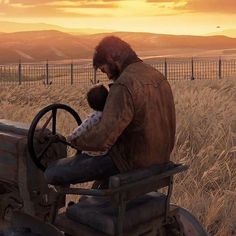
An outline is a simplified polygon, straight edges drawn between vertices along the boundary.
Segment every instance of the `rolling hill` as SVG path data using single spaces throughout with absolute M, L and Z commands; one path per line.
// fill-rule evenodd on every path
M 115 35 L 130 43 L 132 47 L 136 50 L 139 56 L 144 57 L 174 55 L 187 55 L 189 56 L 198 55 L 202 53 L 217 52 L 223 53 L 228 51 L 234 53 L 236 48 L 236 38 L 231 38 L 224 36 L 191 36 L 163 35 L 148 33 L 137 33 L 123 32 L 107 33 L 88 35 L 73 35 L 68 33 L 52 30 L 45 31 L 32 31 L 0 34 L 0 63 L 18 62 L 20 58 L 22 62 L 30 62 L 52 60 L 88 59 L 92 57 L 94 48 L 103 37 L 110 35 Z
M 85 34 L 92 34 L 101 33 L 112 32 L 112 30 L 99 29 L 89 28 L 71 28 L 61 27 L 57 25 L 54 25 L 42 23 L 18 23 L 14 22 L 0 21 L 0 28 L 1 32 L 10 33 L 26 31 L 31 31 L 50 30 L 55 30 L 63 32 L 71 33 L 76 35 Z
M 223 30 L 216 32 L 214 32 L 206 35 L 224 35 L 230 37 L 236 38 L 236 29 L 225 29 L 227 30 Z

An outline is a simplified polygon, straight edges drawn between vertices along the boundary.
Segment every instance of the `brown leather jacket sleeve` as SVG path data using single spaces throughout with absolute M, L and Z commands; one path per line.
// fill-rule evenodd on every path
M 132 98 L 130 93 L 126 86 L 118 83 L 114 83 L 110 90 L 103 112 L 101 121 L 90 130 L 79 137 L 71 141 L 74 146 L 80 150 L 91 151 L 104 151 L 111 148 L 114 144 L 123 131 L 129 124 L 132 120 L 134 115 L 134 106 Z

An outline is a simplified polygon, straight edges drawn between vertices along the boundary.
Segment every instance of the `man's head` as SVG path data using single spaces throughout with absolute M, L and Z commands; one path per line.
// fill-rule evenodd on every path
M 90 89 L 87 94 L 87 100 L 90 107 L 94 110 L 99 111 L 103 111 L 106 101 L 108 95 L 108 91 L 105 86 L 101 85 L 96 85 L 96 86 Z
M 98 45 L 95 50 L 95 52 L 93 58 L 93 65 L 95 69 L 100 69 L 104 74 L 105 72 L 110 80 L 115 80 L 119 77 L 121 73 L 128 65 L 138 61 L 140 61 L 140 60 L 129 44 L 117 37 L 113 36 L 108 36 L 103 39 Z

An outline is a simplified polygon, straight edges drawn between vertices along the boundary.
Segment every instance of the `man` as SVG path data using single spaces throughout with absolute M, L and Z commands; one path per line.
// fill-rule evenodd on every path
M 174 146 L 176 124 L 175 117 L 175 110 L 172 92 L 169 83 L 161 73 L 149 65 L 145 64 L 137 56 L 129 44 L 114 36 L 110 36 L 103 39 L 96 48 L 93 59 L 93 65 L 95 70 L 99 69 L 107 75 L 110 80 L 114 81 L 109 93 L 103 112 L 101 121 L 89 131 L 78 138 L 72 140 L 72 144 L 80 150 L 93 151 L 101 151 L 110 150 L 107 155 L 94 158 L 80 154 L 76 157 L 62 159 L 47 168 L 45 175 L 49 183 L 54 184 L 65 184 L 82 182 L 106 178 L 120 172 L 125 172 L 136 168 L 147 167 L 154 164 L 163 164 L 169 162 L 171 152 Z

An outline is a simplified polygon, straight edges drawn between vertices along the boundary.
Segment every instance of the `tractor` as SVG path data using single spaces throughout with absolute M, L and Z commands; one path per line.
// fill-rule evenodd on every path
M 188 210 L 171 203 L 171 198 L 175 174 L 183 173 L 189 168 L 182 164 L 170 163 L 163 165 L 154 165 L 147 168 L 142 168 L 109 177 L 109 188 L 101 189 L 95 187 L 89 188 L 83 188 L 75 186 L 53 186 L 46 183 L 43 173 L 49 164 L 54 161 L 68 156 L 68 147 L 73 148 L 63 135 L 57 131 L 58 121 L 58 111 L 63 110 L 72 117 L 77 125 L 81 125 L 81 119 L 75 110 L 64 104 L 52 104 L 42 109 L 35 117 L 30 125 L 0 119 L 0 213 L 1 219 L 5 226 L 0 232 L 0 236 L 10 235 L 15 236 L 90 236 L 207 236 L 205 229 L 199 222 Z M 70 202 L 66 204 L 66 195 L 74 195 L 83 196 L 76 202 Z M 41 126 L 39 123 L 47 114 L 47 118 Z M 75 156 L 80 151 L 76 150 Z

